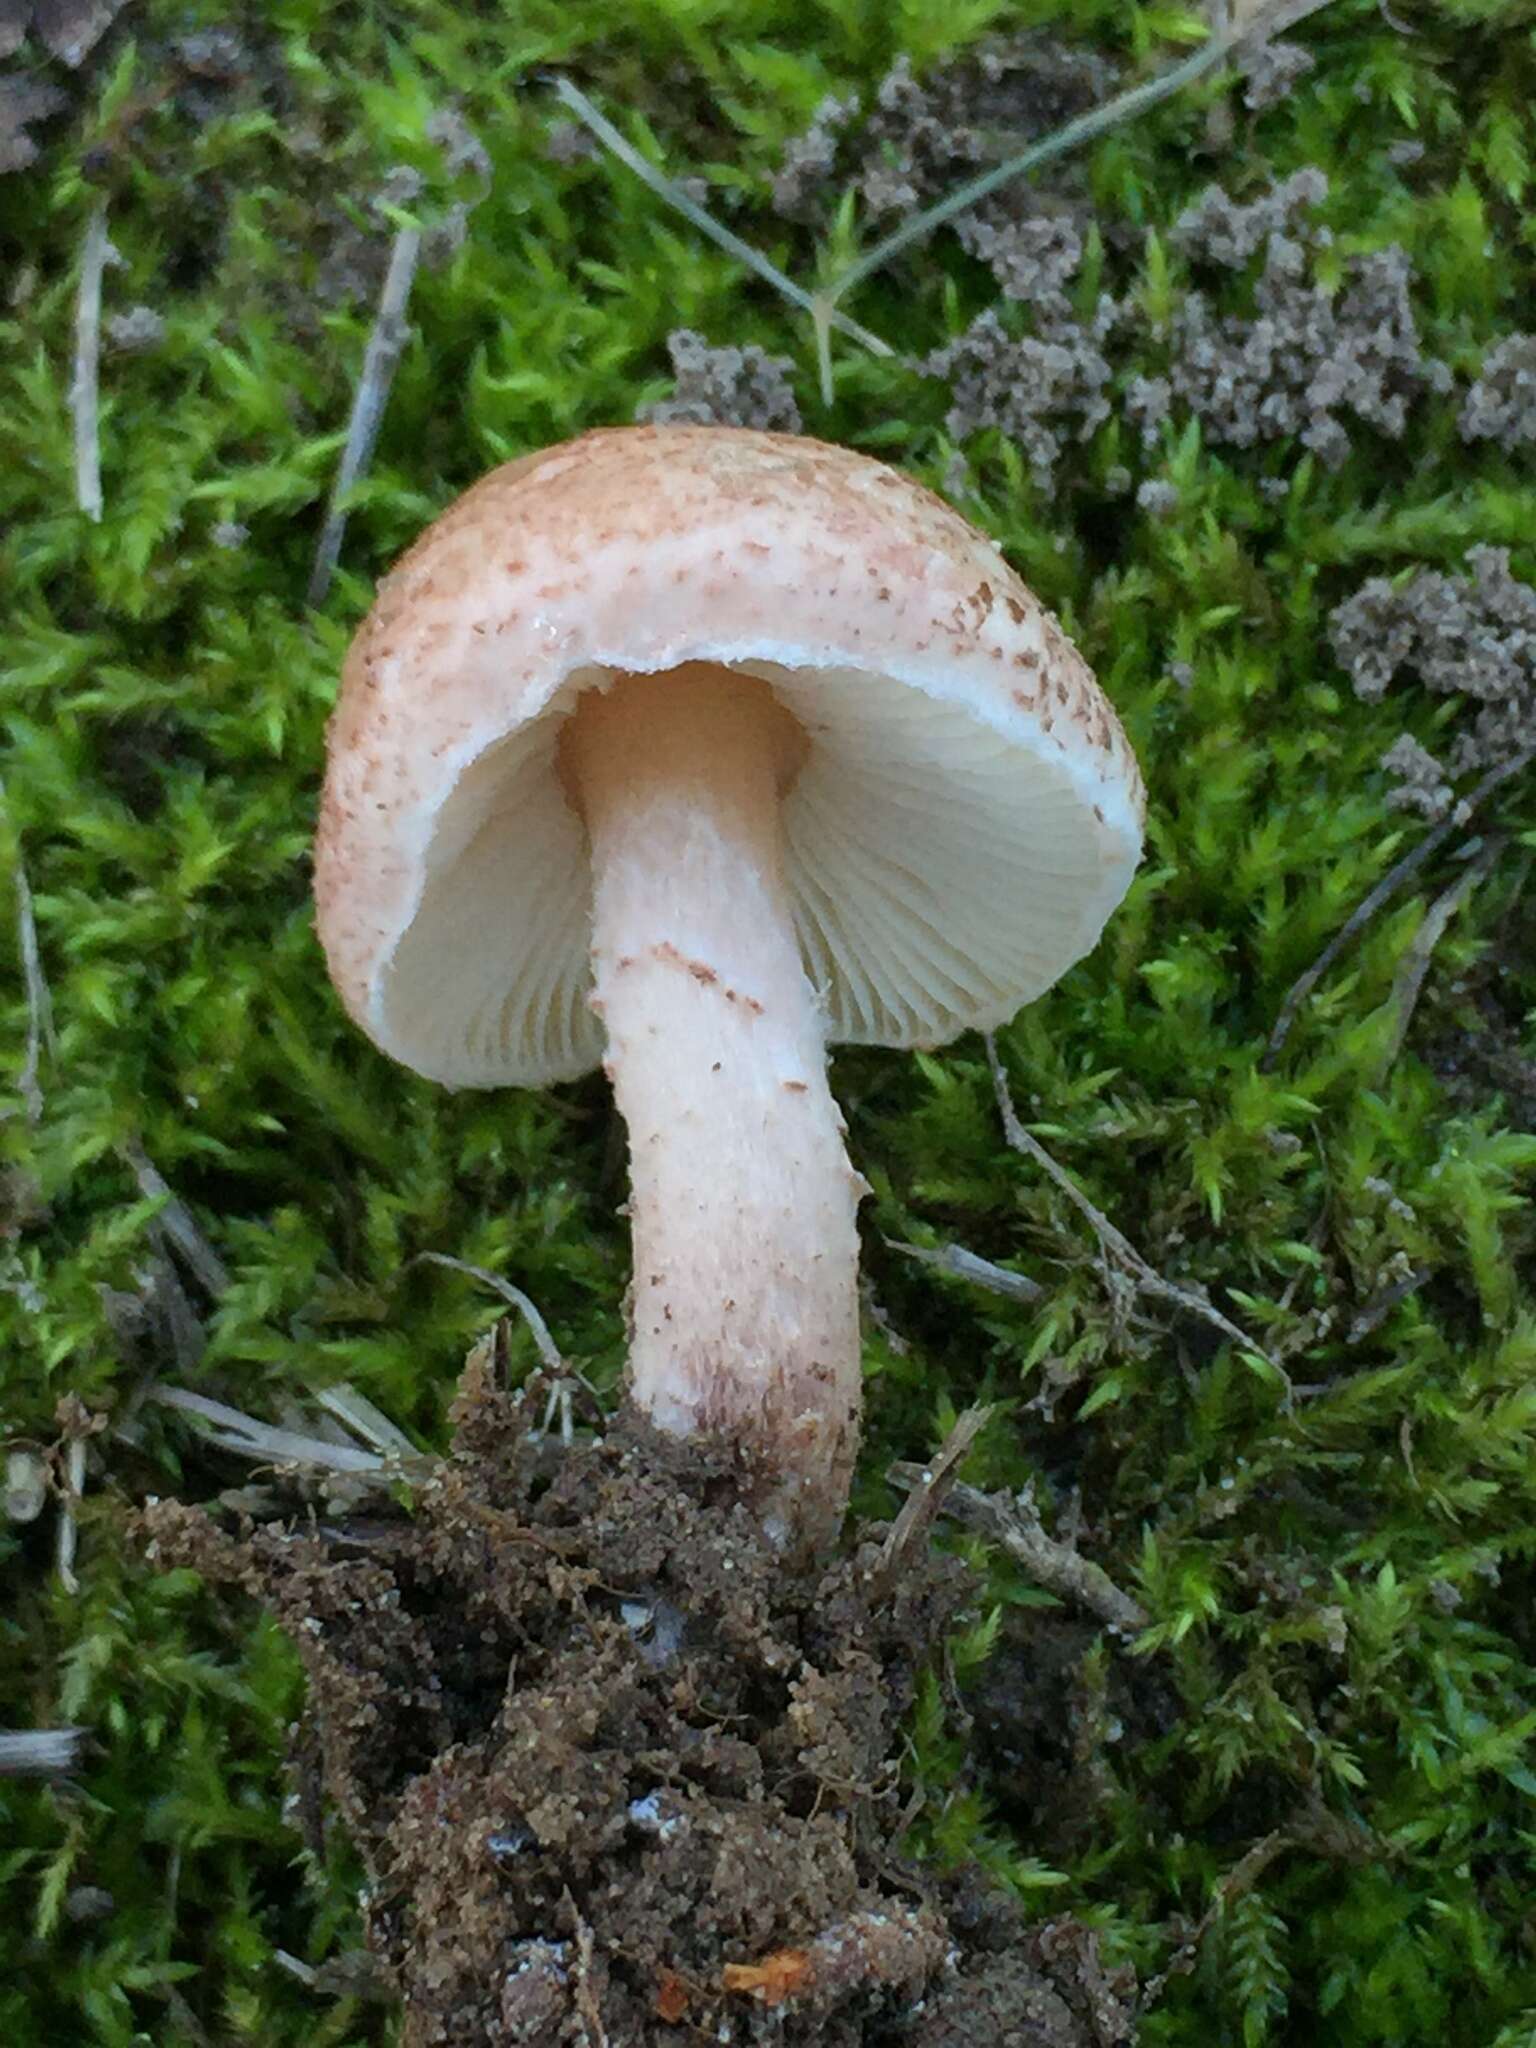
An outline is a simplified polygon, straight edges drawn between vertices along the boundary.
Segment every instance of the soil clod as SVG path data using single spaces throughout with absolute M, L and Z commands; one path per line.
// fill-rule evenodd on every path
M 981 1879 L 941 1879 L 902 1860 L 901 1734 L 920 1671 L 969 1597 L 969 1575 L 955 1559 L 915 1551 L 895 1578 L 881 1570 L 883 1528 L 830 1562 L 795 1567 L 767 1546 L 737 1496 L 730 1459 L 622 1419 L 602 1441 L 551 1457 L 528 1424 L 532 1406 L 494 1388 L 482 1351 L 460 1384 L 455 1447 L 397 1522 L 372 1521 L 366 1559 L 327 1530 L 267 1525 L 230 1535 L 199 1509 L 159 1502 L 143 1518 L 156 1560 L 245 1588 L 273 1611 L 300 1647 L 310 1682 L 304 1745 L 366 1865 L 365 1937 L 405 2005 L 406 2048 L 548 2048 L 602 2042 L 636 2048 L 691 2039 L 923 2048 L 996 2041 L 1040 2048 L 1113 2048 L 1133 2037 L 1130 1985 L 1105 1971 L 1090 1933 L 1068 1920 L 1033 1929 Z

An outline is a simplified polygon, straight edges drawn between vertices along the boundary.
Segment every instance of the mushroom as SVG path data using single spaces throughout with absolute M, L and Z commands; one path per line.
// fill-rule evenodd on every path
M 989 541 L 929 491 L 874 459 L 808 439 L 727 428 L 674 426 L 602 430 L 495 470 L 449 508 L 386 579 L 350 650 L 333 723 L 314 865 L 318 928 L 342 1002 L 374 1044 L 419 1073 L 453 1087 L 544 1086 L 604 1065 L 629 1132 L 633 1264 L 629 1398 L 662 1431 L 725 1439 L 773 1540 L 819 1540 L 836 1527 L 847 1499 L 860 1407 L 856 1209 L 866 1186 L 850 1166 L 825 1064 L 829 1041 L 923 1048 L 1005 1021 L 1089 950 L 1140 858 L 1143 787 L 1120 724 L 1079 655 Z

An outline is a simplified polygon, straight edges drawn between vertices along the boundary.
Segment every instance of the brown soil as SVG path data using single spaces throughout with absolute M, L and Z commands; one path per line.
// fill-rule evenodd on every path
M 404 2003 L 406 2048 L 647 2048 L 701 2041 L 907 2048 L 1110 2048 L 1133 2038 L 1129 1984 L 1105 1972 L 1089 1932 L 1068 1920 L 1026 1929 L 1015 1904 L 973 1873 L 942 1880 L 903 1861 L 902 1729 L 919 1671 L 968 1595 L 968 1575 L 954 1560 L 923 1553 L 883 1571 L 880 1529 L 832 1563 L 796 1570 L 764 1547 L 736 1497 L 729 1464 L 622 1422 L 600 1442 L 549 1457 L 516 1397 L 495 1391 L 482 1358 L 461 1383 L 453 1453 L 419 1492 L 410 1517 L 225 1532 L 202 1510 L 164 1502 L 145 1511 L 154 1557 L 245 1588 L 273 1610 L 301 1648 L 310 1681 L 306 1746 L 366 1865 L 365 1934 Z

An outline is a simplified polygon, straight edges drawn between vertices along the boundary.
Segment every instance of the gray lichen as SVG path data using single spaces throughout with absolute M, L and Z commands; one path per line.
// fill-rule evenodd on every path
M 1103 346 L 1120 313 L 1114 301 L 1105 295 L 1088 324 L 1047 312 L 1034 333 L 1013 336 L 995 310 L 986 310 L 955 340 L 920 364 L 925 374 L 950 380 L 953 401 L 945 423 L 951 437 L 960 441 L 983 429 L 997 429 L 1018 443 L 1029 461 L 1036 482 L 1043 490 L 1053 484 L 1057 462 L 1068 441 L 1085 441 L 1110 413 L 1107 391 L 1113 372 Z
M 1330 239 L 1328 230 L 1309 223 L 1309 215 L 1328 198 L 1328 181 L 1323 171 L 1311 166 L 1302 168 L 1253 201 L 1239 203 L 1215 185 L 1211 186 L 1174 222 L 1173 239 L 1192 260 L 1237 269 L 1278 236 L 1322 246 Z
M 1179 494 L 1177 487 L 1166 479 L 1149 478 L 1141 483 L 1136 492 L 1135 502 L 1138 508 L 1154 519 L 1163 519 L 1168 517 L 1178 508 Z
M 1415 811 L 1429 821 L 1436 821 L 1448 813 L 1455 799 L 1454 787 L 1446 779 L 1445 765 L 1412 735 L 1403 734 L 1381 755 L 1381 766 L 1396 779 L 1396 786 L 1387 797 L 1390 805 Z
M 1212 187 L 1176 223 L 1174 237 L 1194 262 L 1241 268 L 1262 248 L 1265 262 L 1254 286 L 1254 317 L 1218 313 L 1205 292 L 1191 291 L 1175 312 L 1169 376 L 1171 395 L 1198 418 L 1208 441 L 1244 447 L 1293 437 L 1331 467 L 1343 462 L 1352 444 L 1344 415 L 1395 438 L 1404 432 L 1410 405 L 1426 388 L 1445 389 L 1449 373 L 1423 356 L 1410 293 L 1412 266 L 1398 244 L 1349 261 L 1337 293 L 1312 282 L 1313 256 L 1332 239 L 1327 229 L 1308 218 L 1328 192 L 1322 172 L 1304 168 L 1255 201 L 1241 205 Z
M 1536 334 L 1523 333 L 1512 336 L 1488 350 L 1479 375 L 1468 392 L 1460 418 L 1460 430 L 1464 440 L 1495 439 L 1507 446 L 1536 441 Z
M 641 408 L 636 418 L 655 424 L 718 424 L 787 432 L 801 432 L 801 415 L 789 380 L 795 366 L 789 358 L 771 356 L 756 345 L 714 347 L 692 330 L 678 329 L 668 336 L 668 348 L 675 379 L 674 396 Z
M 105 324 L 108 342 L 116 350 L 130 354 L 150 351 L 162 344 L 166 331 L 166 321 L 160 313 L 146 304 L 138 304 L 110 317 Z
M 1000 209 L 977 209 L 956 221 L 956 235 L 968 252 L 990 265 L 1004 297 L 1031 305 L 1037 314 L 1065 318 L 1070 311 L 1064 288 L 1080 267 L 1084 252 L 1084 238 L 1076 222 L 1067 215 L 1039 215 L 1023 218 L 999 217 Z
M 1072 49 L 1038 32 L 988 39 L 959 59 L 919 77 L 909 58 L 901 56 L 879 84 L 866 111 L 857 98 L 829 96 L 817 109 L 807 130 L 788 144 L 772 185 L 775 208 L 786 219 L 824 220 L 836 185 L 852 182 L 868 214 L 877 220 L 909 211 L 975 171 L 1048 134 L 1113 91 L 1118 76 L 1113 66 L 1095 53 Z M 987 209 L 995 225 L 1036 205 L 1035 197 L 1020 186 Z
M 67 105 L 67 96 L 57 87 L 44 79 L 17 75 L 0 78 L 0 174 L 22 169 L 36 160 L 40 147 L 28 131 L 32 125 L 41 123 Z
M 1259 40 L 1243 57 L 1243 69 L 1245 77 L 1244 104 L 1251 111 L 1258 112 L 1285 101 L 1299 81 L 1315 68 L 1316 60 L 1310 51 L 1297 44 L 1281 40 Z
M 817 108 L 809 128 L 788 143 L 771 184 L 774 207 L 783 218 L 800 221 L 816 221 L 823 217 L 833 180 L 839 147 L 861 106 L 856 96 L 828 95 Z
M 1449 785 L 1509 761 L 1536 737 L 1536 590 L 1512 574 L 1508 549 L 1484 546 L 1469 551 L 1465 576 L 1420 569 L 1399 584 L 1373 577 L 1330 614 L 1329 631 L 1333 651 L 1361 699 L 1376 701 L 1401 677 L 1412 676 L 1433 694 L 1462 696 L 1475 709 L 1457 726 L 1443 762 L 1415 742 L 1390 749 L 1386 764 L 1403 779 L 1395 800 L 1429 815 L 1439 815 L 1450 801 Z

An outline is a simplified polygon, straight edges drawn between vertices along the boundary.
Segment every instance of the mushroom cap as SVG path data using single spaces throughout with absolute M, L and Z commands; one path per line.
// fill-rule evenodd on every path
M 450 1086 L 535 1085 L 577 1077 L 603 1058 L 602 1027 L 588 1005 L 591 886 L 586 833 L 558 772 L 557 736 L 580 693 L 620 675 L 712 661 L 764 678 L 806 731 L 810 748 L 783 802 L 785 871 L 806 971 L 824 999 L 829 1039 L 903 1047 L 941 1044 L 967 1027 L 993 1028 L 1051 985 L 1094 944 L 1139 861 L 1145 795 L 1135 759 L 1113 710 L 1062 629 L 1005 564 L 996 546 L 932 493 L 876 459 L 810 439 L 729 428 L 679 426 L 604 429 L 495 470 L 451 505 L 386 578 L 349 651 L 333 720 L 315 855 L 316 920 L 333 979 L 351 1016 L 383 1051 Z

